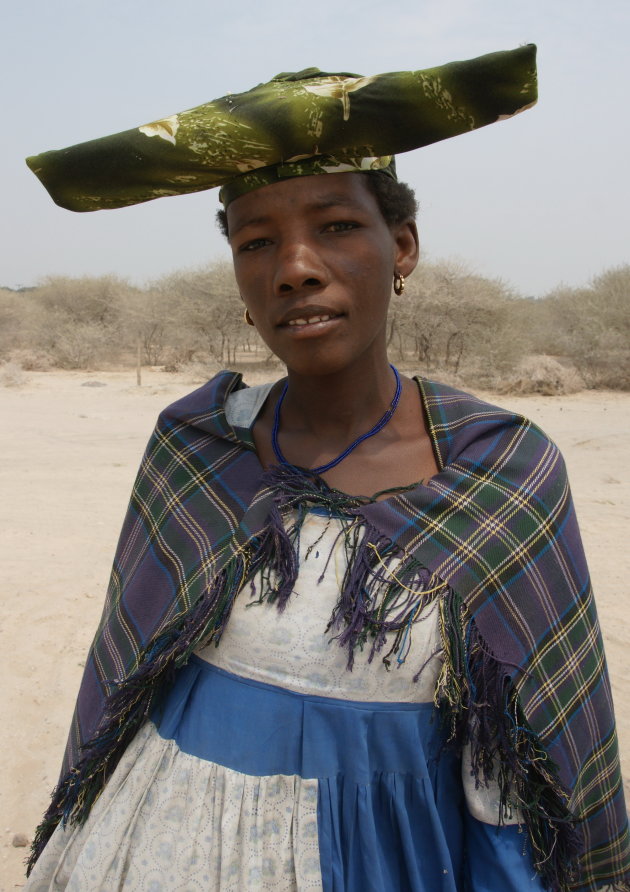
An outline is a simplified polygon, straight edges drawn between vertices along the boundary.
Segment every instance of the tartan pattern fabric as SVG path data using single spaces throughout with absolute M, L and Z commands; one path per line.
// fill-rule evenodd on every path
M 88 658 L 61 775 L 78 761 L 80 746 L 92 737 L 104 712 L 105 702 L 114 685 L 134 672 L 149 643 L 192 608 L 236 547 L 251 538 L 247 523 L 248 507 L 257 489 L 260 469 L 251 440 L 243 442 L 226 424 L 222 403 L 240 379 L 224 375 L 162 412 L 141 464 L 119 540 L 103 614 Z
M 560 890 L 630 889 L 630 848 L 611 697 L 599 627 L 563 462 L 557 448 L 528 420 L 445 386 L 418 380 L 440 470 L 426 485 L 361 507 L 361 515 L 401 550 L 447 583 L 464 605 L 468 635 L 473 627 L 504 672 L 518 699 L 519 716 L 506 716 L 507 723 L 523 716 L 566 800 L 566 817 L 579 831 L 581 850 L 578 873 L 570 882 L 559 879 L 549 887 Z M 104 613 L 87 662 L 68 745 L 63 775 L 81 759 L 81 745 L 96 734 L 107 712 L 110 691 L 131 687 L 158 647 L 161 635 L 186 619 L 219 573 L 264 535 L 273 495 L 264 480 L 249 431 L 229 427 L 222 407 L 229 393 L 242 386 L 241 376 L 226 371 L 162 413 L 143 459 L 120 539 Z M 203 636 L 217 639 L 227 616 L 221 614 Z M 180 663 L 186 660 L 190 643 L 182 633 Z M 60 820 L 54 801 L 49 814 Z
M 600 629 L 563 460 L 557 448 L 535 425 L 518 415 L 498 409 L 451 388 L 421 380 L 430 430 L 440 458 L 441 472 L 428 483 L 422 495 L 417 492 L 367 506 L 363 512 L 371 522 L 447 582 L 464 600 L 471 618 L 494 657 L 508 668 L 524 715 L 557 770 L 561 786 L 570 794 L 568 806 L 584 839 L 579 878 L 571 888 L 589 890 L 629 875 L 630 848 L 611 694 Z

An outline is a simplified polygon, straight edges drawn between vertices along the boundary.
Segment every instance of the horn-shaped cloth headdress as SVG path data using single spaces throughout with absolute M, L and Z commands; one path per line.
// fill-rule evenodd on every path
M 124 207 L 157 198 L 221 187 L 221 199 L 226 205 L 240 194 L 287 177 L 332 172 L 382 170 L 395 178 L 393 156 L 502 120 L 532 106 L 537 99 L 536 46 L 528 44 L 517 49 L 423 70 L 400 72 L 364 77 L 347 73 L 326 73 L 312 67 L 297 73 L 283 73 L 247 92 L 225 96 L 197 107 L 130 130 L 28 158 L 27 163 L 58 205 L 77 212 Z

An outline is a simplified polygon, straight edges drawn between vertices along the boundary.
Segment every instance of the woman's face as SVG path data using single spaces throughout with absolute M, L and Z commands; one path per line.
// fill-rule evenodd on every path
M 258 189 L 233 201 L 227 209 L 228 225 L 236 277 L 244 301 L 256 327 L 267 345 L 292 370 L 301 374 L 329 374 L 339 371 L 372 354 L 380 359 L 385 355 L 386 320 L 394 270 L 407 276 L 416 265 L 418 252 L 416 227 L 412 220 L 390 230 L 383 218 L 375 198 L 360 174 L 342 173 L 295 178 Z

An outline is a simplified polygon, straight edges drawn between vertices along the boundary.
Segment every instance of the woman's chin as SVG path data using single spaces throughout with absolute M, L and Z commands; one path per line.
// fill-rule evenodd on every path
M 283 327 L 273 332 L 273 337 L 264 338 L 268 347 L 285 366 L 288 370 L 296 375 L 307 377 L 316 377 L 337 375 L 359 368 L 373 368 L 377 366 L 388 367 L 384 325 L 376 337 L 365 342 L 356 337 L 351 337 L 343 316 L 325 322 L 302 326 Z

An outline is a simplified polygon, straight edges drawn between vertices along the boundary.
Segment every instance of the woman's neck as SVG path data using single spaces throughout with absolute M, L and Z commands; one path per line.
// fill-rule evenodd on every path
M 384 358 L 382 362 L 372 363 L 368 366 L 348 368 L 338 373 L 320 376 L 303 376 L 290 371 L 288 375 L 288 390 L 282 406 L 282 428 L 289 428 L 329 440 L 339 439 L 344 442 L 362 433 L 377 421 L 390 405 L 396 388 L 396 380 L 388 361 Z
M 362 369 L 361 373 L 312 377 L 290 374 L 286 398 L 281 407 L 277 442 L 283 456 L 289 463 L 307 468 L 320 467 L 335 459 L 358 438 L 376 424 L 391 404 L 396 389 L 395 376 L 386 360 L 383 368 Z M 432 477 L 437 471 L 433 447 L 426 428 L 419 390 L 415 381 L 403 377 L 400 401 L 392 418 L 377 435 L 364 440 L 339 463 L 323 474 L 328 485 L 351 495 L 368 495 L 394 487 L 404 487 Z M 253 428 L 253 439 L 263 468 L 279 463 L 272 444 L 276 408 L 284 383 L 278 382 L 272 390 Z

